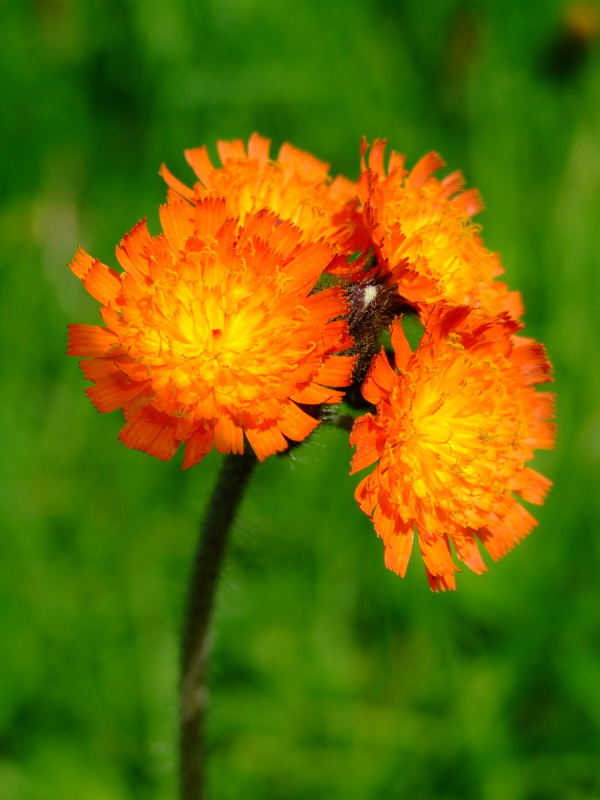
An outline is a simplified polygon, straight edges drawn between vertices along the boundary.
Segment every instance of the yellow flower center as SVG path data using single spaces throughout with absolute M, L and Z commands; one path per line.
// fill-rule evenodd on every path
M 272 297 L 278 291 L 276 270 L 266 268 L 264 276 L 249 285 L 244 259 L 222 261 L 216 253 L 205 250 L 200 253 L 191 253 L 153 285 L 143 305 L 138 302 L 134 309 L 135 319 L 129 318 L 127 305 L 122 314 L 131 324 L 123 338 L 131 356 L 148 367 L 154 387 L 161 391 L 167 384 L 178 403 L 193 404 L 213 391 L 217 403 L 223 405 L 235 399 L 242 404 L 266 393 L 273 395 L 302 355 L 302 349 L 293 346 L 293 333 L 301 323 L 301 308 L 284 304 L 282 310 L 273 315 Z

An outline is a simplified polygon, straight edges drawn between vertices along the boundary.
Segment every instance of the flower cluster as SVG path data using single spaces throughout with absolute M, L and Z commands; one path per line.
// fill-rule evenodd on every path
M 479 574 L 486 569 L 477 542 L 496 560 L 529 532 L 536 522 L 515 497 L 540 504 L 551 482 L 527 466 L 535 449 L 553 447 L 553 395 L 535 392 L 535 385 L 552 379 L 543 347 L 521 335 L 523 307 L 520 296 L 495 279 L 503 273 L 498 256 L 485 248 L 472 217 L 483 207 L 476 190 L 464 190 L 460 172 L 436 179 L 443 160 L 432 152 L 407 171 L 403 157 L 393 151 L 385 168 L 385 141 L 363 146 L 359 181 L 330 177 L 328 165 L 286 143 L 272 159 L 269 141 L 254 133 L 248 141 L 218 142 L 221 167 L 213 166 L 204 147 L 184 153 L 198 180 L 190 188 L 163 166 L 160 171 L 169 188 L 166 204 L 160 208 L 162 232 L 152 237 L 143 220 L 124 237 L 116 253 L 122 272 L 110 268 L 80 249 L 70 267 L 100 304 L 104 325 L 70 325 L 68 354 L 79 356 L 85 377 L 93 383 L 85 392 L 100 412 L 122 409 L 125 420 L 121 442 L 166 461 L 183 445 L 183 468 L 193 466 L 215 447 L 220 453 L 242 453 L 249 444 L 260 461 L 305 439 L 321 422 L 336 419 L 327 408 L 342 401 L 359 411 L 351 430 L 352 472 L 374 467 L 357 488 L 356 499 L 384 542 L 386 566 L 404 576 L 416 533 L 431 588 L 455 589 L 455 557 Z M 403 315 L 417 316 L 425 332 L 413 351 L 403 332 Z

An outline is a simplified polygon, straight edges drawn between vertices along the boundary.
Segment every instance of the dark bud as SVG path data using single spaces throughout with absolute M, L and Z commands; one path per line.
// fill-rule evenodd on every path
M 362 398 L 360 387 L 365 377 L 372 359 L 381 347 L 380 340 L 381 332 L 388 328 L 394 317 L 408 310 L 414 310 L 398 293 L 398 286 L 381 284 L 381 279 L 376 275 L 361 283 L 350 286 L 347 290 L 350 306 L 350 311 L 348 319 L 350 332 L 355 342 L 352 352 L 358 356 L 353 376 L 353 384 L 346 392 L 345 400 L 353 407 L 363 409 L 372 407 Z

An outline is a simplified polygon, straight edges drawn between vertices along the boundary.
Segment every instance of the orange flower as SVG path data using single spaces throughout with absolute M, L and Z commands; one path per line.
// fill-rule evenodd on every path
M 518 320 L 523 312 L 519 292 L 509 292 L 505 284 L 493 280 L 504 272 L 496 255 L 486 250 L 481 241 L 478 227 L 469 219 L 484 207 L 476 190 L 462 191 L 463 178 L 460 172 L 454 172 L 439 182 L 432 174 L 445 164 L 436 153 L 428 153 L 409 172 L 404 167 L 404 156 L 392 151 L 387 174 L 384 165 L 385 140 L 376 140 L 370 151 L 368 169 L 364 161 L 367 145 L 363 139 L 362 150 L 362 173 L 359 182 L 359 195 L 363 205 L 363 217 L 367 233 L 372 241 L 380 268 L 389 283 L 397 283 L 400 295 L 418 306 L 425 317 L 432 305 L 443 302 L 449 305 L 469 305 L 490 316 L 506 312 Z
M 215 446 L 220 453 L 243 453 L 245 434 L 260 460 L 288 446 L 288 439 L 302 441 L 319 423 L 300 406 L 338 402 L 344 393 L 335 388 L 349 385 L 354 358 L 337 354 L 353 345 L 342 317 L 348 309 L 344 293 L 339 287 L 313 293 L 314 285 L 331 259 L 331 249 L 323 243 L 302 243 L 302 231 L 268 213 L 246 214 L 244 227 L 228 216 L 225 200 L 202 200 L 193 206 L 179 199 L 160 207 L 163 234 L 151 237 L 143 220 L 123 240 L 116 254 L 124 272 L 118 273 L 79 250 L 70 266 L 91 294 L 102 303 L 101 313 L 106 327 L 71 324 L 68 354 L 89 358 L 81 362 L 84 375 L 94 383 L 86 392 L 98 410 L 105 413 L 122 407 L 126 423 L 119 436 L 123 443 L 164 460 L 171 458 L 181 443 L 185 443 L 184 469 L 196 463 Z
M 359 221 L 356 184 L 338 175 L 332 182 L 329 174 L 329 165 L 286 143 L 282 144 L 276 161 L 269 158 L 270 141 L 255 133 L 250 136 L 247 150 L 242 140 L 218 141 L 217 148 L 223 167 L 215 168 L 209 158 L 206 146 L 185 151 L 185 157 L 199 179 L 192 190 L 174 176 L 163 163 L 160 171 L 168 186 L 182 197 L 194 202 L 207 197 L 225 197 L 228 209 L 233 216 L 240 216 L 243 225 L 247 216 L 267 208 L 282 219 L 290 221 L 301 229 L 305 240 L 325 237 L 335 249 L 336 260 L 327 269 L 341 274 L 358 270 L 357 264 L 344 268 L 344 263 L 352 247 L 353 232 Z
M 533 385 L 551 380 L 550 367 L 542 346 L 514 334 L 520 327 L 506 316 L 484 321 L 468 308 L 436 309 L 417 349 L 411 353 L 398 317 L 391 327 L 396 369 L 392 368 L 383 349 L 374 359 L 362 388 L 365 399 L 376 406 L 376 413 L 357 418 L 349 441 L 357 447 L 352 463 L 352 473 L 378 462 L 373 470 L 357 487 L 356 498 L 362 510 L 372 517 L 377 534 L 384 540 L 386 566 L 403 576 L 407 568 L 415 527 L 429 582 L 434 590 L 455 588 L 454 566 L 450 546 L 452 541 L 457 557 L 478 574 L 486 570 L 475 540 L 479 539 L 495 561 L 506 553 L 537 524 L 534 519 L 513 497 L 513 493 L 531 502 L 540 504 L 551 482 L 524 464 L 532 458 L 534 448 L 552 448 L 555 427 L 547 421 L 553 414 L 553 394 L 535 392 Z

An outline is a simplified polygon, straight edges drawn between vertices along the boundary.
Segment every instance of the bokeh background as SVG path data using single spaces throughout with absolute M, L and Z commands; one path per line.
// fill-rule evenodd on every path
M 178 628 L 197 527 L 219 464 L 218 455 L 182 474 L 180 456 L 165 464 L 119 445 L 120 414 L 98 415 L 87 400 L 76 360 L 64 357 L 67 322 L 98 323 L 97 306 L 66 266 L 78 244 L 111 265 L 117 240 L 145 214 L 154 233 L 166 190 L 156 171 L 162 161 L 189 182 L 183 149 L 260 132 L 279 146 L 285 139 L 331 163 L 333 172 L 357 178 L 359 137 L 384 137 L 412 163 L 433 148 L 480 189 L 488 208 L 480 217 L 487 246 L 501 252 L 509 283 L 526 297 L 528 334 L 545 342 L 555 366 L 560 430 L 557 451 L 540 455 L 535 466 L 556 481 L 533 535 L 483 577 L 462 572 L 457 593 L 433 595 L 416 556 L 404 581 L 384 569 L 381 544 L 354 502 L 347 441 L 343 431 L 322 431 L 290 457 L 269 459 L 257 472 L 234 533 L 218 601 L 209 724 L 211 798 L 374 800 L 589 800 L 600 797 L 600 473 L 600 221 L 600 6 L 594 3 L 429 0 L 303 0 L 169 0 L 18 0 L 1 4 L 0 324 L 2 348 L 0 420 L 0 796 L 5 800 L 160 800 L 174 797 Z

